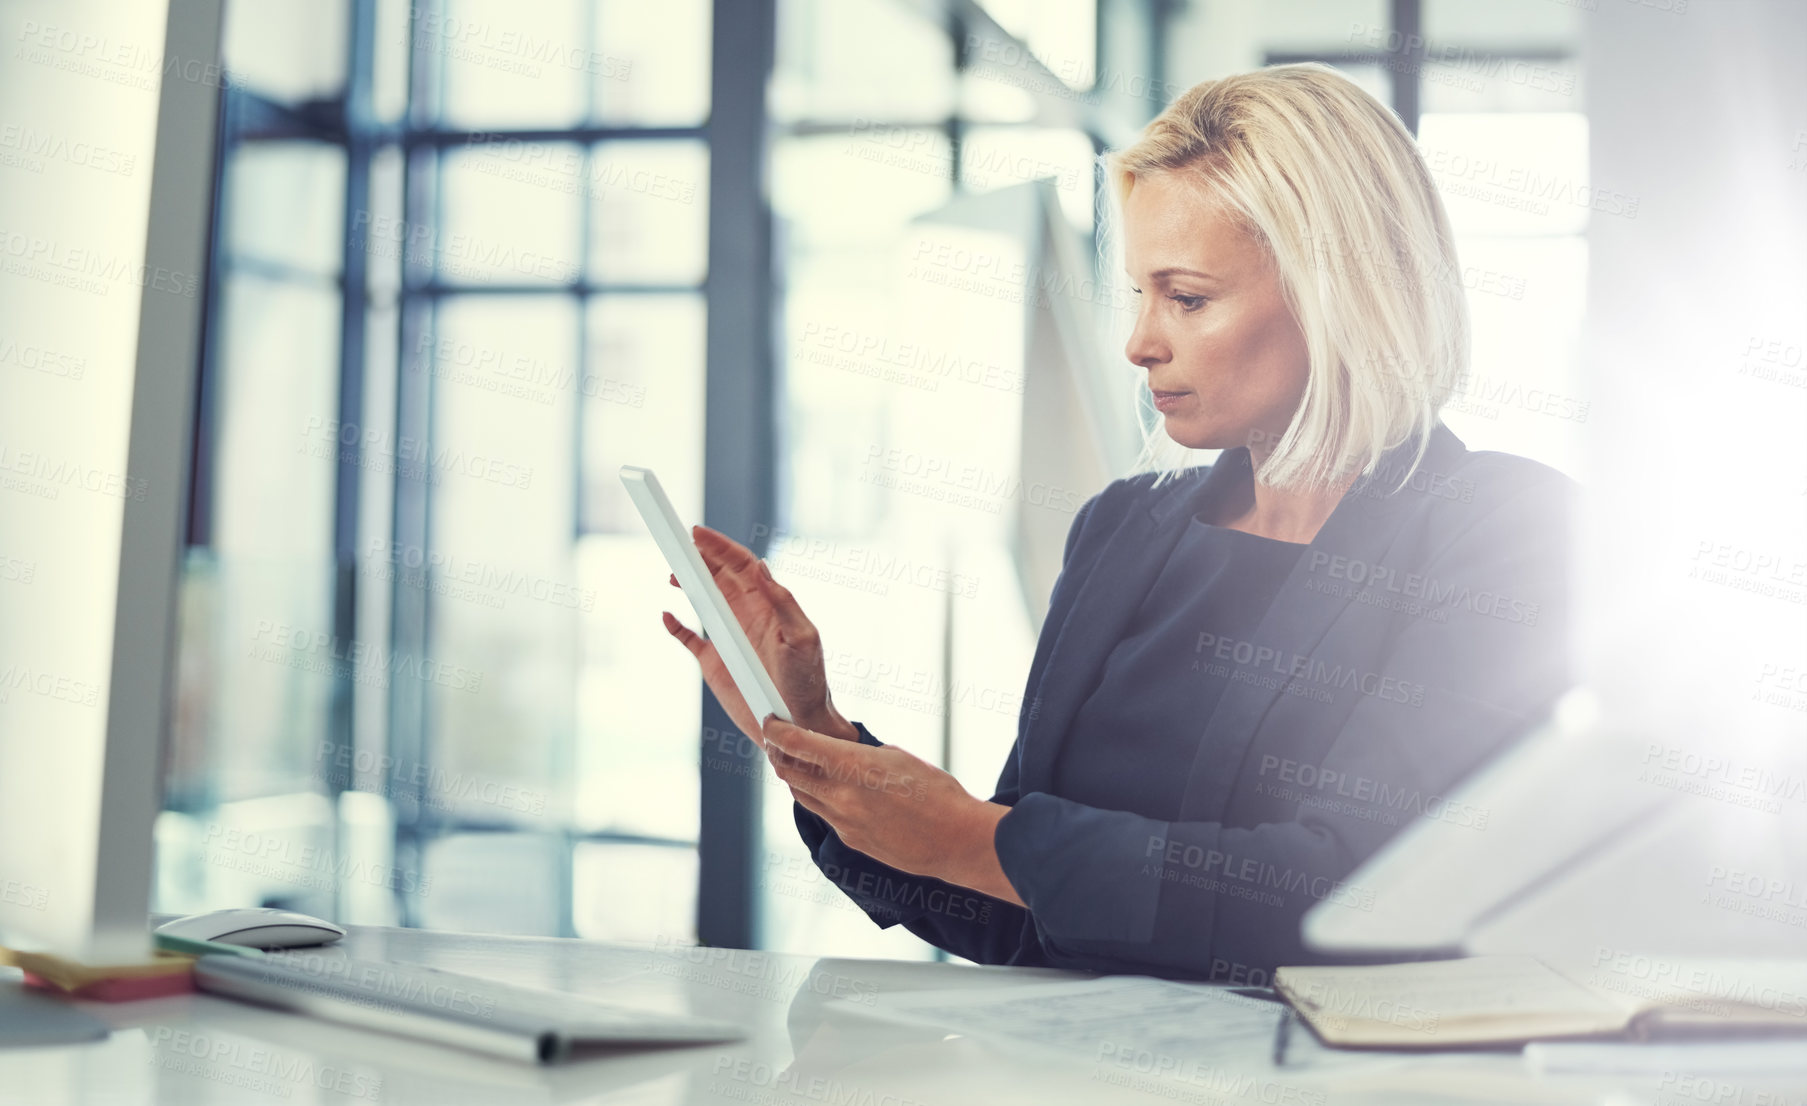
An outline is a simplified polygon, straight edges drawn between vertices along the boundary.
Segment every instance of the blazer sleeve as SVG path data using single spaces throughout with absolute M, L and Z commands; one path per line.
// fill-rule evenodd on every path
M 1023 900 L 1053 963 L 1083 961 L 1097 969 L 1206 979 L 1322 960 L 1299 939 L 1300 916 L 1319 900 L 1350 909 L 1372 909 L 1374 892 L 1346 881 L 1353 869 L 1412 817 L 1463 817 L 1484 827 L 1486 811 L 1453 811 L 1439 798 L 1491 753 L 1539 720 L 1571 682 L 1567 638 L 1568 577 L 1566 556 L 1571 483 L 1561 477 L 1509 495 L 1450 542 L 1425 566 L 1426 577 L 1479 582 L 1513 603 L 1503 617 L 1494 600 L 1451 607 L 1446 623 L 1414 618 L 1398 629 L 1376 671 L 1409 675 L 1423 688 L 1419 701 L 1362 695 L 1334 735 L 1322 735 L 1312 777 L 1367 781 L 1362 786 L 1413 798 L 1393 824 L 1374 816 L 1374 803 L 1333 802 L 1295 792 L 1252 804 L 1266 816 L 1237 822 L 1166 821 L 1090 807 L 1040 792 L 1021 796 L 995 829 L 1000 865 Z M 1274 787 L 1256 749 L 1242 763 L 1229 809 L 1250 791 Z
M 904 872 L 848 847 L 824 818 L 794 802 L 793 815 L 801 837 L 820 871 L 883 929 L 900 923 L 923 939 L 947 951 L 981 964 L 1013 963 L 1020 954 L 1028 912 L 1012 903 L 940 880 Z M 1015 748 L 1006 760 L 991 801 L 1009 806 L 1018 801 L 1018 759 Z M 1070 527 L 1063 552 L 1062 571 L 1064 575 L 1082 529 L 1103 491 L 1083 504 Z M 861 742 L 876 746 L 883 744 L 856 720 Z M 1037 666 L 1029 674 L 1028 687 L 1037 686 L 1042 651 L 1038 650 Z M 1059 594 L 1061 581 L 1057 578 L 1054 590 Z M 1023 723 L 1019 718 L 1019 743 Z

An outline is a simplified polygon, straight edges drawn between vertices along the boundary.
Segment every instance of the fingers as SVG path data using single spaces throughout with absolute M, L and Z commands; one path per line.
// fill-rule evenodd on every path
M 748 548 L 719 532 L 699 524 L 692 527 L 693 540 L 714 575 L 719 575 L 724 571 L 738 577 L 752 570 L 757 565 L 757 559 Z
M 834 809 L 819 798 L 791 783 L 791 792 L 795 800 L 806 809 L 828 821 L 833 825 L 838 815 Z
M 700 652 L 703 641 L 699 636 L 685 626 L 670 611 L 662 611 L 662 620 L 669 633 L 687 647 L 692 653 L 700 656 Z
M 754 573 L 755 582 L 776 613 L 787 640 L 795 641 L 815 632 L 814 625 L 803 612 L 790 590 L 775 580 L 765 562 L 760 560 Z
M 832 738 L 768 715 L 762 727 L 762 731 L 768 746 L 801 763 L 820 769 L 829 769 L 841 759 L 849 743 Z

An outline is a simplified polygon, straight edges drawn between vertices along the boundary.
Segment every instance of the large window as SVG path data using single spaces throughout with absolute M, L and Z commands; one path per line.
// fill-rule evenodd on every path
M 181 700 L 160 849 L 159 907 L 173 911 L 263 901 L 361 921 L 511 932 L 680 940 L 695 935 L 699 679 L 658 623 L 664 574 L 614 476 L 622 463 L 655 465 L 681 511 L 701 519 L 710 44 L 708 0 L 659 4 L 578 0 L 498 7 L 462 1 L 240 2 L 229 5 L 226 102 L 195 507 L 185 585 Z

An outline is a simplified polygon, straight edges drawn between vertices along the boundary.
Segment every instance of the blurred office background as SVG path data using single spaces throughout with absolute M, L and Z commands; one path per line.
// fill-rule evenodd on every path
M 938 330 L 950 282 L 1010 283 L 1009 267 L 1041 256 L 968 214 L 938 239 L 922 228 L 985 193 L 1018 188 L 1047 199 L 1077 258 L 1095 267 L 1096 153 L 1122 143 L 1192 82 L 1272 62 L 1318 59 L 1337 66 L 1393 107 L 1420 138 L 1456 225 L 1474 327 L 1472 375 L 1444 418 L 1473 447 L 1522 452 L 1582 476 L 1591 397 L 1578 360 L 1590 221 L 1627 217 L 1628 185 L 1590 181 L 1581 5 L 1529 0 L 552 0 L 520 5 L 434 0 L 237 0 L 228 5 L 223 127 L 166 813 L 157 826 L 157 909 L 180 912 L 260 901 L 359 922 L 916 958 L 935 953 L 901 928 L 881 933 L 812 867 L 795 836 L 787 794 L 706 696 L 693 661 L 658 624 L 664 608 L 694 623 L 615 479 L 622 463 L 654 466 L 679 510 L 763 551 L 823 631 L 837 705 L 882 738 L 951 768 L 971 791 L 987 796 L 1010 743 L 1040 612 L 1020 581 L 1021 443 L 1073 432 L 1022 415 L 1046 360 L 1030 356 L 1007 296 L 967 295 L 973 314 Z M 1064 357 L 1134 387 L 1122 355 L 1120 274 L 1093 270 Z M 1069 517 L 1092 487 L 1058 487 L 1042 508 Z M 1134 441 L 1138 415 L 1127 407 L 1097 434 Z

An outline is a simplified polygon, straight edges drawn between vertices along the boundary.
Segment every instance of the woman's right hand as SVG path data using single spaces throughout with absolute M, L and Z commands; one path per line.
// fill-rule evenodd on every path
M 796 725 L 845 740 L 858 741 L 858 732 L 834 707 L 826 679 L 824 657 L 818 633 L 789 590 L 776 582 L 766 567 L 749 549 L 718 531 L 699 525 L 691 527 L 695 545 L 779 692 Z M 669 611 L 662 616 L 667 630 L 697 658 L 705 681 L 737 727 L 763 749 L 762 720 L 754 717 L 713 644 L 685 626 Z

